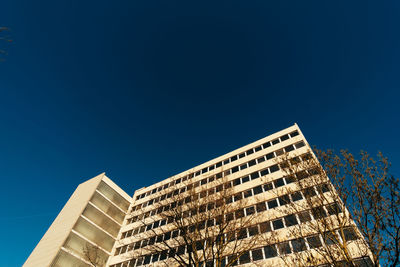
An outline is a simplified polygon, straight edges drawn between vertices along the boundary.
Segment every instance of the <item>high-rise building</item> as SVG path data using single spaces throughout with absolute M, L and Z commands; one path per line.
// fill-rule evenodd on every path
M 345 225 L 336 225 L 348 212 L 337 197 L 329 180 L 312 180 L 322 172 L 313 167 L 299 170 L 290 174 L 283 170 L 287 164 L 301 166 L 301 162 L 309 162 L 314 156 L 309 145 L 296 124 L 290 127 L 150 186 L 136 190 L 131 198 L 102 173 L 79 186 L 23 266 L 50 266 L 54 267 L 91 266 L 129 267 L 140 266 L 190 266 L 183 263 L 196 266 L 195 262 L 210 266 L 219 266 L 255 264 L 259 266 L 280 266 L 287 265 L 329 266 L 330 259 L 321 254 L 325 247 L 332 247 L 339 243 L 346 243 L 346 251 L 335 256 L 337 261 L 345 261 L 347 257 L 353 258 L 358 266 L 370 266 L 369 252 L 360 240 L 361 235 L 351 220 L 347 220 Z M 311 181 L 306 188 L 298 187 L 304 181 Z M 315 204 L 311 204 L 306 200 L 313 200 Z M 323 232 L 320 225 L 326 228 Z

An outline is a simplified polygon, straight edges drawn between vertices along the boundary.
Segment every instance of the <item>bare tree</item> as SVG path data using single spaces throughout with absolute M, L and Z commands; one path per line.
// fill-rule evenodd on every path
M 0 27 L 0 41 L 9 42 L 11 42 L 12 41 L 7 34 L 5 33 L 9 31 L 9 28 L 5 27 Z M 0 56 L 2 56 L 7 55 L 7 54 L 6 50 L 5 50 L 1 48 L 0 49 Z M 3 61 L 4 59 L 0 57 L 0 61 Z
M 251 203 L 246 196 L 246 192 L 239 192 L 234 189 L 227 173 L 221 171 L 206 178 L 196 181 L 188 179 L 175 184 L 169 187 L 169 191 L 164 200 L 161 193 L 156 199 L 157 203 L 151 203 L 152 210 L 144 209 L 140 218 L 141 226 L 138 232 L 141 236 L 142 243 L 138 247 L 132 247 L 133 251 L 129 256 L 147 263 L 152 262 L 154 256 L 162 264 L 176 266 L 225 266 L 229 267 L 239 263 L 250 262 L 249 250 L 268 244 L 268 240 L 273 240 L 272 232 L 261 235 L 262 230 L 259 226 L 263 219 L 255 212 L 254 197 Z
M 106 265 L 105 259 L 102 255 L 105 253 L 103 252 L 102 252 L 100 247 L 96 245 L 93 245 L 87 242 L 82 249 L 83 255 L 85 260 L 89 262 L 93 267 L 102 267 Z
M 288 214 L 297 214 L 299 222 L 294 217 L 293 226 L 289 227 L 288 235 L 296 240 L 292 241 L 293 251 L 298 252 L 289 257 L 282 257 L 288 265 L 292 265 L 295 259 L 297 266 L 308 266 L 326 263 L 342 267 L 344 262 L 349 266 L 358 266 L 363 263 L 367 266 L 397 266 L 399 262 L 399 182 L 388 171 L 389 165 L 387 160 L 379 153 L 377 162 L 365 152 L 361 152 L 361 157 L 358 161 L 354 156 L 346 151 L 342 151 L 340 155 L 336 155 L 330 150 L 325 152 L 315 149 L 315 155 L 311 151 L 302 155 L 284 154 L 278 160 L 281 167 L 292 184 L 282 189 L 280 194 L 286 193 L 291 199 L 283 210 Z M 305 240 L 311 249 L 306 249 Z

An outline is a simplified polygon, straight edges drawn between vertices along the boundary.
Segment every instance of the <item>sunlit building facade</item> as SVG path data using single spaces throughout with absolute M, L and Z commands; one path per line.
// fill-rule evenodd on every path
M 283 266 L 282 258 L 313 249 L 319 246 L 325 246 L 324 240 L 318 233 L 310 233 L 301 238 L 289 237 L 291 227 L 314 220 L 318 220 L 314 214 L 306 210 L 291 214 L 283 213 L 279 210 L 289 203 L 304 200 L 304 192 L 285 193 L 281 189 L 293 186 L 294 181 L 281 170 L 276 158 L 284 154 L 290 154 L 302 160 L 304 155 L 310 155 L 311 149 L 297 124 L 169 178 L 147 187 L 139 189 L 130 197 L 103 174 L 96 177 L 80 185 L 23 266 L 52 266 L 56 267 L 93 266 L 88 250 L 94 247 L 100 254 L 101 261 L 105 266 L 116 267 L 157 266 L 179 266 L 171 258 L 177 253 L 185 254 L 187 247 L 177 247 L 157 253 L 136 253 L 155 243 L 177 238 L 181 235 L 175 228 L 149 239 L 145 233 L 161 227 L 167 227 L 171 222 L 165 220 L 146 220 L 152 222 L 144 225 L 146 218 L 157 218 L 158 214 L 171 207 L 169 200 L 173 198 L 175 192 L 182 193 L 194 184 L 198 184 L 198 197 L 206 197 L 216 192 L 212 185 L 222 176 L 233 192 L 227 201 L 231 203 L 247 200 L 247 204 L 236 211 L 234 216 L 255 216 L 254 225 L 245 229 L 241 229 L 241 238 L 249 238 L 253 235 L 266 235 L 270 233 L 276 233 L 286 238 L 271 244 L 258 244 L 241 255 L 237 260 L 236 265 L 251 266 L 256 263 L 260 266 Z M 322 216 L 332 216 L 341 211 L 333 207 L 330 202 L 318 207 Z M 326 183 L 309 188 L 307 194 L 324 194 L 333 189 Z M 360 236 L 354 226 L 345 229 L 347 237 L 356 239 Z M 359 266 L 369 266 L 369 259 L 355 253 Z M 233 255 L 225 255 L 223 267 Z M 204 261 L 204 266 L 213 266 L 213 261 Z M 303 172 L 302 175 L 311 176 L 311 172 Z

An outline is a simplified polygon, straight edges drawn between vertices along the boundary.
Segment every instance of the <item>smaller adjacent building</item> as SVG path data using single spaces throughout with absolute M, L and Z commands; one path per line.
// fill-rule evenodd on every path
M 98 262 L 106 263 L 111 253 L 116 240 L 131 202 L 132 198 L 106 176 L 105 172 L 79 185 L 54 221 L 22 267 L 43 267 L 47 266 L 58 267 L 85 267 L 92 266 L 91 261 L 95 260 Z M 95 259 L 90 258 L 95 256 Z

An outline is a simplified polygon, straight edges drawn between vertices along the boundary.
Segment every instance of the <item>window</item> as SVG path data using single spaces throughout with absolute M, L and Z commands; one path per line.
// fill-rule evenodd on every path
M 302 238 L 298 238 L 300 239 L 296 239 L 291 241 L 293 250 L 293 252 L 298 252 L 306 250 L 305 240 Z
M 244 192 L 244 196 L 245 198 L 253 196 L 252 195 L 252 190 L 251 189 Z
M 295 225 L 299 224 L 298 223 L 296 217 L 294 214 L 290 214 L 292 215 L 289 215 L 285 217 L 284 216 L 286 227 L 287 227 Z
M 262 145 L 264 149 L 265 149 L 271 146 L 271 143 L 269 142 L 267 142 Z
M 291 249 L 289 243 L 290 242 L 284 242 L 279 244 L 278 243 L 278 247 L 280 255 L 290 254 L 291 253 Z
M 255 152 L 257 152 L 261 150 L 262 149 L 261 146 L 258 146 L 254 148 Z
M 247 238 L 247 231 L 245 227 L 244 229 L 240 229 L 238 233 L 237 234 L 237 238 L 238 240 L 242 239 Z
M 242 209 L 238 209 L 240 210 L 236 210 L 235 213 L 235 218 L 238 219 L 244 217 L 244 210 Z
M 276 199 L 272 199 L 274 200 L 268 201 L 268 208 L 270 209 L 274 208 L 278 206 L 277 200 Z
M 298 149 L 306 145 L 305 144 L 302 140 L 301 142 L 295 144 L 296 149 Z
M 326 217 L 327 215 L 325 211 L 322 206 L 317 207 L 313 208 L 312 207 L 312 212 L 314 219 L 317 219 L 315 220 L 322 218 L 322 217 Z
M 231 169 L 231 173 L 234 173 L 239 171 L 239 167 L 237 166 L 236 166 Z
M 294 145 L 290 145 L 288 146 L 287 146 L 284 148 L 285 152 L 289 152 L 294 150 L 294 148 L 295 150 Z
M 270 222 L 264 222 L 260 224 L 260 232 L 263 233 L 270 232 L 271 230 Z
M 240 166 L 240 170 L 243 170 L 247 168 L 247 163 L 244 164 Z
M 297 130 L 291 133 L 290 134 L 290 135 L 292 138 L 300 134 L 298 132 Z
M 320 239 L 318 235 L 314 235 L 316 236 L 307 237 L 307 241 L 309 245 L 310 248 L 317 248 L 322 246 L 321 240 Z
M 301 192 L 297 191 L 299 192 L 296 192 L 291 195 L 292 199 L 293 202 L 303 199 Z
M 247 208 L 246 209 L 246 216 L 248 216 L 255 213 L 255 211 L 254 207 L 249 207 Z
M 359 237 L 357 235 L 353 228 L 349 228 L 351 227 L 347 228 L 344 228 L 343 230 L 344 238 L 346 241 L 355 240 Z
M 261 157 L 257 159 L 257 163 L 260 164 L 260 163 L 265 161 L 265 158 L 263 157 Z
M 280 178 L 274 181 L 275 188 L 276 188 L 280 187 L 284 185 L 284 181 L 283 178 Z
M 290 199 L 288 195 L 283 195 L 278 198 L 279 200 L 280 206 L 282 206 L 290 203 Z
M 271 159 L 275 157 L 273 152 L 266 154 L 266 158 L 267 160 Z
M 280 229 L 284 227 L 284 225 L 282 219 L 278 219 L 278 220 L 273 221 L 273 224 L 274 230 Z
M 252 174 L 250 175 L 252 180 L 259 178 L 260 176 L 258 172 L 252 172 L 254 173 L 250 173 Z
M 251 236 L 258 235 L 259 233 L 258 229 L 258 225 L 256 225 L 248 228 L 249 236 Z
M 245 153 L 241 153 L 240 155 L 239 153 L 239 158 L 241 158 L 245 157 Z
M 261 176 L 264 176 L 269 174 L 269 169 L 268 168 L 260 171 Z
M 275 246 L 273 245 L 269 245 L 271 246 L 265 246 L 264 249 L 265 258 L 267 259 L 270 258 L 275 257 L 277 256 L 277 252 Z
M 275 139 L 271 141 L 273 145 L 278 144 L 280 142 L 278 138 L 276 139 Z
M 278 165 L 274 165 L 269 168 L 270 172 L 271 173 L 275 172 L 279 170 L 279 166 Z
M 249 180 L 249 176 L 246 176 L 242 177 L 242 183 L 248 182 Z
M 254 188 L 253 189 L 254 196 L 255 195 L 262 193 L 262 186 L 258 186 Z
M 336 203 L 332 204 L 331 204 L 327 206 L 327 208 L 329 215 L 339 214 L 341 211 L 341 207 Z
M 262 249 L 256 249 L 252 251 L 252 257 L 253 261 L 255 261 L 262 260 L 263 258 Z
M 246 151 L 247 155 L 253 154 L 254 153 L 253 149 L 249 149 L 251 150 Z
M 242 193 L 241 192 L 234 195 L 234 200 L 235 202 L 238 201 L 242 199 Z
M 249 167 L 256 165 L 256 161 L 254 160 L 252 160 L 248 162 Z
M 280 156 L 284 154 L 284 150 L 282 149 L 277 150 L 275 152 L 276 156 Z
M 256 209 L 258 213 L 266 210 L 266 206 L 265 202 L 260 202 L 262 203 L 257 203 L 256 208 Z
M 306 222 L 311 221 L 311 217 L 308 211 L 305 211 L 298 213 L 298 217 L 299 217 L 301 223 L 302 223 Z
M 308 187 L 310 188 L 306 188 L 304 191 L 305 198 L 306 197 L 310 197 L 308 198 L 315 196 L 316 194 L 316 193 L 313 187 Z
M 247 252 L 243 253 L 240 257 L 239 259 L 240 263 L 241 264 L 245 264 L 250 262 L 250 254 L 248 250 Z
M 266 183 L 268 184 L 264 184 L 263 188 L 264 186 L 264 190 L 265 192 L 273 189 L 273 187 L 272 183 Z
M 240 184 L 241 184 L 240 178 L 238 178 L 233 181 L 234 186 L 236 186 Z
M 144 259 L 144 263 L 143 261 L 144 264 L 149 264 L 150 263 L 151 255 L 146 255 Z

